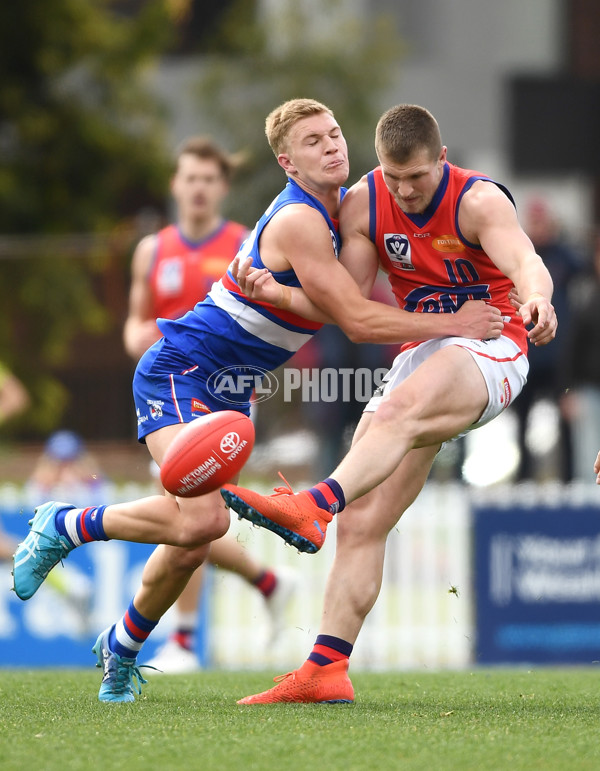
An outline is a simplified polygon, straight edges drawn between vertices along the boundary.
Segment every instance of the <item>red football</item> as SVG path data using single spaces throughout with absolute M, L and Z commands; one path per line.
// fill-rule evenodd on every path
M 228 482 L 240 471 L 248 459 L 254 444 L 255 432 L 252 420 L 240 412 L 227 410 L 213 413 L 195 419 L 181 430 L 167 449 L 161 468 L 161 482 L 168 492 L 181 497 L 192 497 L 212 492 Z

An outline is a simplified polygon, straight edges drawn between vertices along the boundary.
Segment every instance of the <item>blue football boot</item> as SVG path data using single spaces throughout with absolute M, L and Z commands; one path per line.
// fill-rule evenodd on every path
M 76 508 L 70 504 L 52 501 L 43 504 L 35 509 L 33 518 L 29 521 L 30 531 L 23 542 L 18 547 L 13 558 L 13 579 L 14 589 L 18 597 L 23 600 L 31 598 L 44 581 L 51 570 L 75 548 L 66 537 L 58 533 L 55 522 L 57 513 L 62 510 Z

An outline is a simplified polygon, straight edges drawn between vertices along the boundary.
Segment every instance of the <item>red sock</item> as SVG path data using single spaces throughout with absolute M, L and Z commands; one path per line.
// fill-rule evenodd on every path
M 187 650 L 193 650 L 194 646 L 194 633 L 190 630 L 178 630 L 172 635 L 172 639 L 177 642 L 178 645 Z
M 353 645 L 339 638 L 328 635 L 318 635 L 315 642 L 313 649 L 308 659 L 312 661 L 320 666 L 324 666 L 350 657 L 353 647 Z
M 263 595 L 265 597 L 269 597 L 275 589 L 277 583 L 277 579 L 274 572 L 271 570 L 267 569 L 263 571 L 253 583 L 256 587 Z

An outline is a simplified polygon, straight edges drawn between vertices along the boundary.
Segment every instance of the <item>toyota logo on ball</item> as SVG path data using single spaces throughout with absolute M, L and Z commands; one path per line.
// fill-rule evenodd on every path
M 235 432 L 230 432 L 221 439 L 220 446 L 221 451 L 226 454 L 233 452 L 238 446 L 240 442 L 239 434 Z

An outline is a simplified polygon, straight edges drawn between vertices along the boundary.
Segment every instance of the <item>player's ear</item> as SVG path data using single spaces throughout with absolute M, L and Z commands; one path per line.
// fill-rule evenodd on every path
M 291 159 L 289 155 L 285 153 L 281 153 L 277 156 L 277 160 L 279 164 L 286 173 L 286 174 L 290 174 L 296 171 L 296 168 Z

